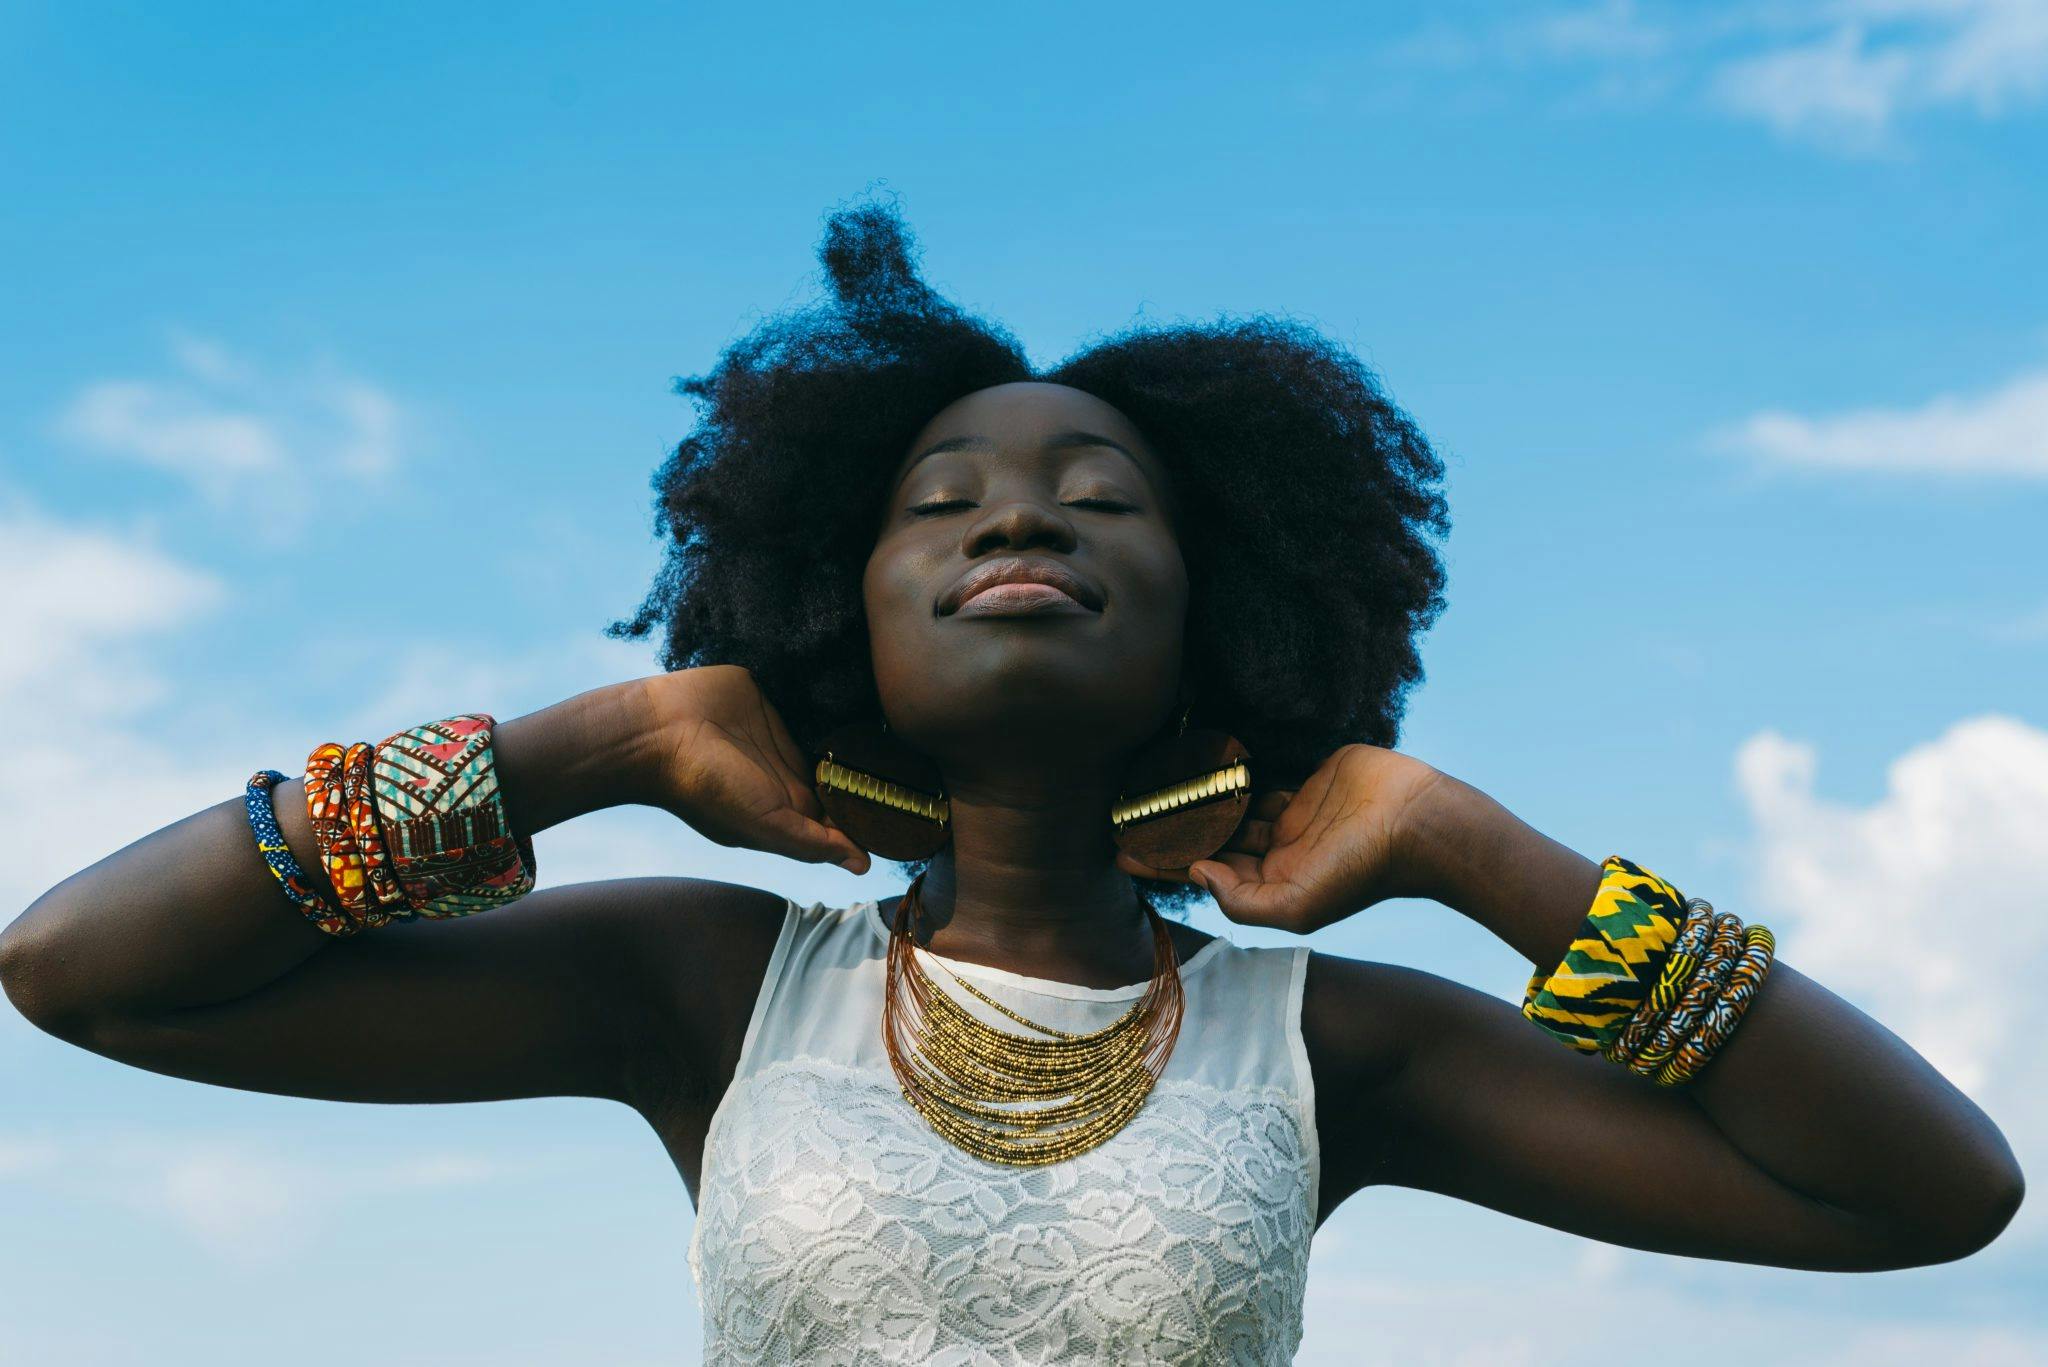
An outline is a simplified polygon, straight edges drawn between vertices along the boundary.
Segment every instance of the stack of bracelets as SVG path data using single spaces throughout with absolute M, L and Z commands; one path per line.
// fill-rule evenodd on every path
M 1522 1008 L 1523 1015 L 1575 1050 L 1600 1055 L 1664 1086 L 1691 1080 L 1727 1041 L 1758 992 L 1773 963 L 1775 941 L 1767 926 L 1746 926 L 1734 913 L 1716 912 L 1705 899 L 1685 899 L 1666 882 L 1618 855 L 1602 864 L 1602 879 L 1591 910 L 1556 971 L 1531 977 Z
M 463 916 L 510 902 L 533 890 L 535 858 L 530 839 L 509 830 L 493 763 L 493 716 L 476 712 L 398 731 L 376 745 L 323 743 L 308 755 L 304 779 L 306 803 L 321 866 L 335 894 L 330 903 L 294 860 L 275 819 L 270 790 L 287 777 L 275 770 L 259 771 L 248 780 L 244 800 L 258 849 L 289 900 L 321 931 L 344 937 L 403 919 Z

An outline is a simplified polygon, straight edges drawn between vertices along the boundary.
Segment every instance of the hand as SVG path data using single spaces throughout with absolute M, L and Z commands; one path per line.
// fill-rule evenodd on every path
M 1330 754 L 1297 791 L 1271 790 L 1256 799 L 1231 841 L 1215 854 L 1182 870 L 1155 870 L 1120 853 L 1117 865 L 1131 874 L 1194 883 L 1208 891 L 1227 917 L 1236 922 L 1272 926 L 1305 935 L 1385 899 L 1421 894 L 1425 885 L 1409 856 L 1417 799 L 1445 777 L 1438 769 L 1387 748 L 1359 743 L 1344 746 Z
M 834 862 L 857 874 L 868 871 L 869 856 L 827 819 L 814 789 L 812 767 L 749 671 L 736 665 L 713 665 L 675 671 L 644 680 L 654 735 L 650 801 L 675 815 L 717 845 L 760 849 L 804 862 Z

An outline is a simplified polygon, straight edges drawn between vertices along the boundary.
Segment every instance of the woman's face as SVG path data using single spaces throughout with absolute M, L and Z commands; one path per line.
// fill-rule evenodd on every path
M 931 418 L 898 466 L 863 582 L 876 683 L 891 730 L 953 774 L 972 774 L 1005 762 L 1040 768 L 1090 760 L 1112 766 L 1161 728 L 1173 712 L 1179 688 L 1188 587 L 1165 468 L 1132 423 L 1112 405 L 1061 384 L 1018 382 L 971 393 Z M 1053 583 L 1002 585 L 1022 575 Z

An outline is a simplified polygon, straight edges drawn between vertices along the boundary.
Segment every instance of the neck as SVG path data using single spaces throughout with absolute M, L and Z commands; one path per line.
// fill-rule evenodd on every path
M 949 782 L 951 841 L 932 861 L 920 890 L 924 918 L 913 934 L 934 953 L 1041 977 L 1119 987 L 1151 976 L 1153 955 L 1151 926 L 1128 875 L 1117 868 L 1108 812 L 1119 787 L 1114 776 L 1093 776 L 1078 785 L 1070 771 L 1062 781 L 1042 783 Z

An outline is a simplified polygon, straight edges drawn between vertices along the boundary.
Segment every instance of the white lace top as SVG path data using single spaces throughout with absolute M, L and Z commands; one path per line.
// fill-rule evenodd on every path
M 743 1042 L 738 1068 L 708 1127 L 689 1260 L 703 1309 L 705 1363 L 935 1364 L 1118 1363 L 1289 1363 L 1295 1351 L 1320 1179 L 1312 1085 L 1299 1025 L 1307 947 L 1243 948 L 1219 937 L 1183 963 L 1184 1021 L 1166 1069 L 1136 1116 L 1111 1139 L 1074 1159 L 1030 1169 L 987 1163 L 950 1146 L 903 1100 L 880 1035 L 887 931 L 874 900 L 840 908 L 790 903 Z M 994 1024 L 1019 1029 L 955 988 L 937 963 L 1034 1021 L 1078 1033 L 1118 1017 L 1146 985 L 1094 990 L 936 956 L 917 950 L 938 987 Z

